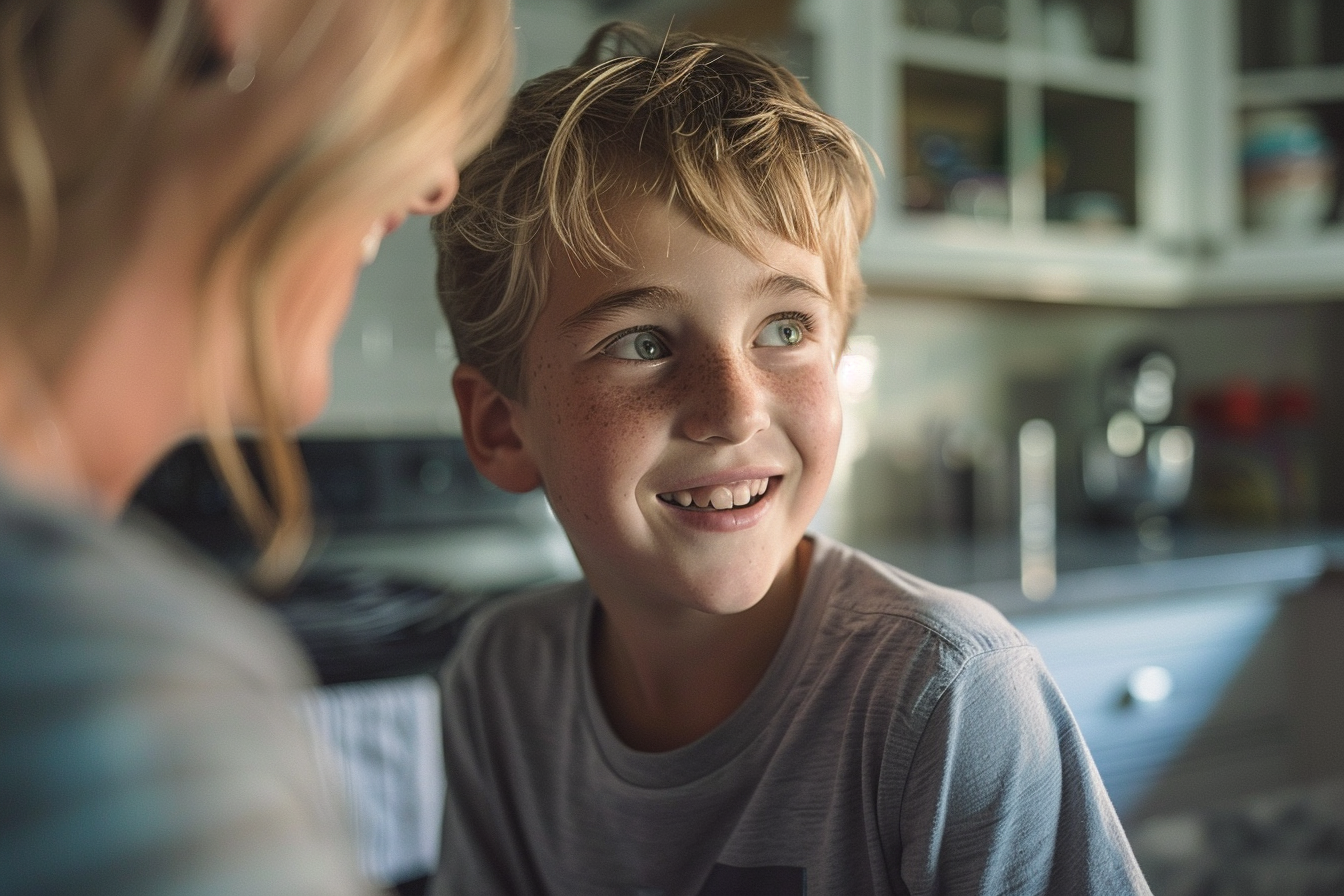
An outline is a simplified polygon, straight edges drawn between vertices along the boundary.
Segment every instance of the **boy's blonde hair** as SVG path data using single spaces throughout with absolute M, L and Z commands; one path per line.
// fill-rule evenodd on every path
M 546 293 L 548 267 L 562 250 L 586 266 L 623 267 L 621 235 L 612 231 L 603 213 L 622 198 L 650 194 L 678 204 L 710 235 L 753 256 L 759 255 L 756 236 L 764 230 L 823 257 L 830 291 L 846 330 L 863 296 L 856 255 L 873 213 L 874 182 L 861 141 L 842 123 L 823 112 L 785 68 L 740 45 L 677 33 L 658 41 L 638 27 L 617 23 L 599 28 L 574 64 L 529 81 L 513 100 L 503 130 L 485 152 L 463 171 L 458 200 L 435 219 L 433 228 L 440 255 L 437 287 L 461 362 L 477 367 L 503 395 L 523 399 L 522 354 Z

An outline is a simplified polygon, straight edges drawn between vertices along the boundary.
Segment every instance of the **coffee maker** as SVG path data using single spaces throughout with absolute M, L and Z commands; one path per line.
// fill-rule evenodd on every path
M 1162 551 L 1170 548 L 1172 518 L 1180 511 L 1189 495 L 1195 456 L 1195 442 L 1190 428 L 1171 423 L 1176 404 L 1177 366 L 1171 352 L 1154 345 L 1134 345 L 1123 349 L 1101 373 L 1099 394 L 1102 422 L 1084 437 L 1082 464 L 1084 491 L 1098 518 L 1136 528 L 1143 546 Z

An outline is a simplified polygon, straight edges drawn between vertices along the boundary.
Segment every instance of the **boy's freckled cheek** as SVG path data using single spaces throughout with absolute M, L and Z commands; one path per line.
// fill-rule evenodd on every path
M 663 403 L 662 397 L 647 389 L 615 386 L 569 371 L 562 371 L 548 380 L 537 380 L 537 399 L 545 403 L 550 425 L 562 440 L 579 446 L 588 457 L 588 463 L 603 467 L 617 466 L 622 458 L 628 457 L 630 446 L 641 441 L 650 415 L 655 414 Z
M 768 372 L 764 374 L 763 384 L 770 391 L 779 396 L 811 405 L 824 407 L 833 406 L 838 413 L 839 407 L 839 397 L 832 374 L 828 371 L 816 370 L 801 375 L 791 372 Z

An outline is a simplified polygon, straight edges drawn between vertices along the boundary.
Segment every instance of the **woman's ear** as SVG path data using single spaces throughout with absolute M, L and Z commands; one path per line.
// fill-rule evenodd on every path
M 232 61 L 235 55 L 251 41 L 258 37 L 257 31 L 261 26 L 261 4 L 254 0 L 206 0 L 203 4 L 210 24 L 211 33 L 217 48 L 225 59 Z
M 515 403 L 497 390 L 478 369 L 469 365 L 459 365 L 453 373 L 452 384 L 461 419 L 463 438 L 468 455 L 479 472 L 492 483 L 507 491 L 519 493 L 530 491 L 541 484 L 540 474 L 515 426 Z

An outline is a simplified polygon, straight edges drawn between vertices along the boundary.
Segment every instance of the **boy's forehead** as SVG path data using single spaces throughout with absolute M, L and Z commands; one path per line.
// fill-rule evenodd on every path
M 696 282 L 720 273 L 726 259 L 740 277 L 749 277 L 763 288 L 783 292 L 794 290 L 814 293 L 840 315 L 842 304 L 833 293 L 830 274 L 824 257 L 755 224 L 742 225 L 721 236 L 712 234 L 680 204 L 651 196 L 633 196 L 603 204 L 602 233 L 589 233 L 587 239 L 571 238 L 573 249 L 557 238 L 547 259 L 541 309 L 543 318 L 566 319 L 627 290 L 640 290 L 640 303 L 646 307 L 667 306 L 679 299 L 677 285 Z

